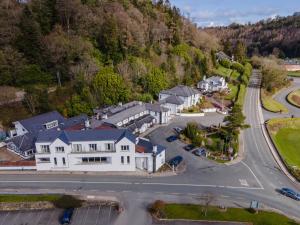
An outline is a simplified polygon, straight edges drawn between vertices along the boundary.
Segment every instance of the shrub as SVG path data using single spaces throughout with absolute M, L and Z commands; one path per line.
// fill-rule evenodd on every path
M 231 62 L 230 61 L 226 59 L 223 59 L 218 62 L 224 67 L 229 69 L 230 67 L 231 69 Z
M 244 66 L 241 64 L 237 62 L 234 62 L 231 66 L 231 68 L 237 71 L 241 74 L 243 74 L 245 70 Z
M 53 202 L 54 206 L 58 208 L 65 208 L 63 209 L 72 208 L 78 208 L 82 206 L 82 203 L 85 201 L 75 198 L 74 196 L 68 195 L 63 195 L 63 196 Z
M 162 217 L 163 211 L 165 206 L 165 202 L 161 200 L 157 200 L 151 205 L 150 205 L 149 209 L 150 213 L 154 214 L 159 217 Z

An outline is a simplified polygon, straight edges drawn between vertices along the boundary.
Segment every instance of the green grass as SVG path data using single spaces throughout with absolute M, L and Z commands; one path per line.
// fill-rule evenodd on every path
M 0 195 L 0 202 L 30 202 L 45 201 L 52 202 L 56 201 L 62 197 L 61 195 L 23 195 L 13 194 L 9 194 L 7 195 Z
M 296 90 L 290 93 L 287 98 L 288 102 L 293 105 L 297 107 L 300 107 L 300 89 L 298 90 Z M 297 99 L 294 99 L 295 98 Z
M 230 76 L 232 72 L 232 70 L 224 67 L 220 65 L 221 66 L 217 66 L 219 67 L 213 71 L 218 75 L 225 77 L 230 77 Z
M 228 87 L 231 91 L 230 92 L 225 98 L 227 100 L 235 101 L 236 97 L 237 99 L 238 89 L 238 85 L 235 85 L 230 83 L 229 82 Z
M 290 71 L 289 73 L 288 71 L 288 76 L 299 77 L 300 77 L 300 71 Z
M 164 215 L 169 219 L 180 219 L 203 220 L 228 221 L 249 222 L 254 224 L 252 225 L 297 225 L 298 223 L 282 215 L 272 212 L 260 211 L 256 214 L 251 213 L 247 209 L 233 208 L 228 208 L 225 212 L 221 211 L 216 207 L 211 206 L 207 207 L 207 213 L 205 217 L 206 207 L 198 205 L 182 204 L 166 204 L 163 208 Z
M 238 81 L 240 76 L 240 73 L 235 70 L 233 70 L 230 77 L 232 79 Z
M 245 98 L 246 92 L 246 86 L 243 84 L 242 83 L 239 87 L 238 98 L 237 96 L 236 104 L 241 105 L 239 106 L 243 106 Z
M 282 104 L 273 99 L 271 95 L 266 94 L 264 90 L 262 90 L 261 95 L 262 104 L 265 109 L 269 111 L 274 112 L 276 113 L 281 111 L 283 113 L 287 113 L 288 111 L 288 109 Z

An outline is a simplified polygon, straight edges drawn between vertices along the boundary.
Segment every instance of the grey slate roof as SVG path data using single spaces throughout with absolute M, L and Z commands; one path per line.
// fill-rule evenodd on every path
M 153 112 L 167 112 L 170 110 L 167 108 L 162 106 L 161 104 L 157 103 L 152 104 L 148 103 L 146 103 L 146 109 Z
M 66 119 L 60 124 L 60 128 L 63 129 L 74 126 L 80 124 L 84 124 L 85 122 L 88 118 L 89 117 L 85 114 L 81 114 L 81 115 L 73 117 Z
M 143 147 L 145 149 L 145 153 L 153 153 L 153 146 L 154 146 L 152 142 L 148 140 L 141 138 L 139 138 L 138 141 L 137 145 Z M 157 145 L 157 154 L 159 154 L 164 151 L 167 149 L 163 146 L 159 145 Z
M 144 116 L 141 118 L 139 118 L 135 120 L 129 125 L 126 128 L 130 130 L 132 132 L 134 132 L 136 128 L 140 129 L 144 124 L 148 124 L 153 122 L 155 119 L 154 117 L 148 114 L 149 115 Z
M 179 97 L 175 95 L 171 95 L 165 99 L 161 100 L 161 103 L 168 103 L 177 105 L 181 105 L 184 104 L 184 101 Z
M 43 130 L 47 129 L 43 126 L 43 124 L 57 120 L 59 124 L 65 121 L 65 119 L 61 114 L 56 111 L 51 111 L 53 112 L 50 112 L 35 116 L 27 119 L 21 120 L 19 121 L 22 125 L 27 131 L 32 133 L 36 133 L 42 130 Z
M 58 138 L 67 144 L 71 142 L 78 141 L 118 141 L 124 137 L 128 138 L 131 141 L 135 143 L 136 138 L 132 133 L 125 129 L 113 129 L 111 130 L 94 130 L 66 131 L 50 130 L 42 132 L 40 132 L 37 138 L 37 143 L 52 142 Z
M 10 139 L 4 142 L 8 143 L 12 142 L 18 149 L 19 152 L 23 153 L 28 150 L 31 150 L 35 148 L 35 144 L 36 136 L 34 134 L 30 133 L 27 133 L 21 136 L 17 136 Z
M 161 91 L 162 94 L 176 95 L 178 96 L 187 97 L 197 94 L 199 94 L 198 90 L 194 89 L 194 88 L 183 85 L 180 85 L 176 86 L 170 89 Z

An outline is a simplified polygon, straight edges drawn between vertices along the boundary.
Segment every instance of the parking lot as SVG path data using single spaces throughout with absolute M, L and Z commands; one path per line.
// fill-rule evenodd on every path
M 47 210 L 25 211 L 15 211 L 3 212 L 5 211 L 0 212 L 0 225 L 60 225 L 59 219 L 64 211 L 60 209 L 53 209 L 51 210 Z M 118 213 L 114 207 L 110 206 L 102 205 L 98 205 L 100 206 L 87 207 L 76 209 L 75 210 L 72 218 L 71 225 L 109 225 L 114 224 L 114 222 L 117 217 Z

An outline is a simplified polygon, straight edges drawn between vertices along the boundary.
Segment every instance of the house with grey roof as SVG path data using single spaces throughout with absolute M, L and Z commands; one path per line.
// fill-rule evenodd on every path
M 7 149 L 21 156 L 22 158 L 27 159 L 34 157 L 35 148 L 35 144 L 36 138 L 38 134 L 45 131 L 54 129 L 57 130 L 71 129 L 76 130 L 80 130 L 85 128 L 88 118 L 85 114 L 70 118 L 66 119 L 61 114 L 56 111 L 46 113 L 42 114 L 29 118 L 13 122 L 14 127 L 15 128 L 9 131 L 9 138 L 5 142 L 7 146 Z
M 218 76 L 214 76 L 210 77 L 207 78 L 205 76 L 202 81 L 201 81 L 197 84 L 197 88 L 201 90 L 203 92 L 209 93 L 214 92 L 220 92 L 224 91 L 228 89 L 228 85 L 224 77 Z
M 94 129 L 86 130 L 54 130 L 43 131 L 39 134 L 35 143 L 36 153 L 35 157 L 36 161 L 36 166 L 38 171 L 125 171 L 135 171 L 139 169 L 149 172 L 156 172 L 165 162 L 165 147 L 159 145 L 155 145 L 148 140 L 138 138 L 126 129 L 120 129 L 98 130 Z
M 164 107 L 169 109 L 171 114 L 175 115 L 175 114 L 179 113 L 184 109 L 190 108 L 191 107 L 195 105 L 200 101 L 201 97 L 201 95 L 199 91 L 191 87 L 186 86 L 182 85 L 178 85 L 170 89 L 161 91 L 159 94 L 159 103 Z

